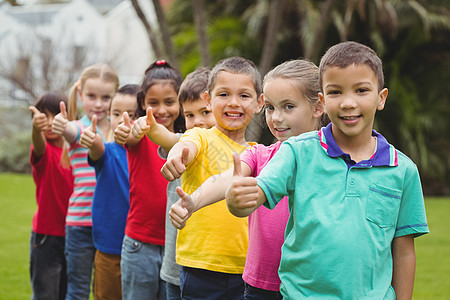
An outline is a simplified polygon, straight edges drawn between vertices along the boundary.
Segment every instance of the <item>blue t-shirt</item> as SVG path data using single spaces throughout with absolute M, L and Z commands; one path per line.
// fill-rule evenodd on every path
M 97 249 L 105 253 L 112 254 L 120 254 L 123 240 L 127 216 L 129 208 L 129 178 L 127 157 L 125 148 L 113 142 L 109 143 L 105 143 L 105 151 L 101 158 L 94 162 L 88 157 L 89 164 L 95 168 L 97 183 L 95 190 L 92 208 L 92 217 L 93 227 L 92 229 L 94 244 Z
M 392 240 L 396 237 L 412 234 L 416 236 L 429 232 L 425 214 L 424 202 L 418 170 L 411 160 L 388 143 L 381 135 L 374 131 L 372 135 L 377 138 L 377 150 L 372 158 L 356 163 L 351 161 L 349 155 L 344 153 L 335 142 L 329 126 L 320 130 L 300 135 L 289 139 L 283 143 L 278 151 L 257 178 L 258 184 L 263 190 L 267 198 L 266 206 L 273 208 L 283 196 L 288 196 L 290 215 L 286 230 L 286 237 L 283 245 L 279 273 L 282 284 L 280 289 L 285 299 L 302 299 L 308 297 L 316 299 L 396 299 L 391 285 L 393 265 L 391 247 Z

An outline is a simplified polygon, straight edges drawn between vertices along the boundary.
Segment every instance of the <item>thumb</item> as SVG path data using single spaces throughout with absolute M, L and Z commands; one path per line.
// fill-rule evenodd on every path
M 233 176 L 237 176 L 241 177 L 242 175 L 241 166 L 241 162 L 240 157 L 238 153 L 234 152 L 233 155 L 233 163 L 234 167 L 233 172 Z
M 97 133 L 97 115 L 93 115 L 91 119 L 91 128 L 92 132 Z
M 153 115 L 152 108 L 153 107 L 148 107 L 146 112 L 147 116 L 147 124 L 151 126 L 154 126 L 156 123 L 156 121 Z
M 129 119 L 128 111 L 127 113 L 126 110 L 123 114 L 123 122 L 125 126 L 130 127 L 131 127 L 130 117 Z
M 189 153 L 189 148 L 187 147 L 185 147 L 182 149 L 181 158 L 182 163 L 186 165 L 188 161 Z
M 67 113 L 66 106 L 64 101 L 60 101 L 60 111 L 63 117 L 67 119 Z
M 184 208 L 183 202 L 187 199 L 185 198 L 189 195 L 188 194 L 187 195 L 179 185 L 177 188 L 176 186 L 176 191 L 180 199 L 182 200 L 181 204 Z
M 28 109 L 34 114 L 32 115 L 37 114 L 41 112 L 34 106 L 29 106 Z

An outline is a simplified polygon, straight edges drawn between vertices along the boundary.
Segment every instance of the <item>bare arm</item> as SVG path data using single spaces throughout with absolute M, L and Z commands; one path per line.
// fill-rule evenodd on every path
M 172 205 L 169 215 L 173 225 L 178 229 L 182 229 L 191 215 L 196 211 L 204 207 L 215 203 L 224 199 L 227 188 L 233 182 L 233 167 L 220 174 L 209 177 L 199 188 L 190 195 L 186 194 L 181 188 L 176 189 L 180 199 Z M 241 166 L 244 176 L 251 176 L 251 168 L 245 163 L 241 162 Z
M 52 131 L 56 134 L 62 135 L 66 140 L 70 143 L 74 142 L 78 134 L 78 130 L 76 126 L 67 120 L 67 113 L 66 109 L 65 104 L 62 100 L 60 103 L 60 113 L 56 115 L 53 121 L 52 127 Z
M 392 243 L 393 265 L 393 272 L 392 285 L 396 295 L 396 299 L 400 300 L 407 299 L 412 299 L 413 289 L 414 283 L 416 259 L 414 245 L 414 238 L 412 234 L 405 236 L 394 238 Z

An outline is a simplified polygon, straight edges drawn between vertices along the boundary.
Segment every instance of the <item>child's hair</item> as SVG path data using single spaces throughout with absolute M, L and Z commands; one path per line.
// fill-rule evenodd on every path
M 179 99 L 181 106 L 185 102 L 193 102 L 199 99 L 203 99 L 203 94 L 206 90 L 209 76 L 211 72 L 210 70 L 204 67 L 200 67 L 187 75 L 180 87 L 179 94 Z
M 39 97 L 35 103 L 35 107 L 41 112 L 45 113 L 47 110 L 50 114 L 54 115 L 56 115 L 61 112 L 60 111 L 60 102 L 63 101 L 67 106 L 68 100 L 65 94 L 58 92 L 47 92 Z
M 287 61 L 275 67 L 264 76 L 263 87 L 268 81 L 279 78 L 289 80 L 296 89 L 300 92 L 311 105 L 316 106 L 319 102 L 318 92 L 320 92 L 319 77 L 319 68 L 313 63 L 308 60 L 293 60 Z M 326 125 L 329 121 L 327 116 L 323 114 L 317 123 L 317 129 Z
M 83 90 L 86 80 L 91 79 L 95 79 L 99 78 L 107 82 L 111 82 L 115 84 L 115 89 L 117 90 L 119 86 L 119 78 L 117 74 L 113 68 L 106 64 L 95 64 L 89 66 L 84 69 L 80 76 L 79 81 L 75 82 L 70 91 L 69 97 L 68 108 L 68 120 L 71 121 L 77 119 L 77 89 Z
M 358 65 L 366 65 L 372 69 L 378 80 L 378 91 L 382 91 L 384 84 L 384 79 L 382 67 L 382 62 L 374 50 L 362 44 L 351 41 L 346 41 L 330 47 L 321 59 L 319 67 L 320 81 L 320 87 L 322 91 L 322 76 L 328 66 L 335 66 L 341 68 L 345 68 L 353 64 Z
M 262 94 L 261 80 L 261 76 L 257 68 L 253 62 L 249 60 L 239 57 L 229 57 L 231 58 L 222 59 L 215 65 L 210 74 L 207 87 L 207 91 L 210 92 L 213 90 L 216 83 L 217 77 L 220 72 L 223 71 L 235 74 L 242 74 L 249 75 L 252 79 L 257 96 L 258 97 Z
M 125 95 L 130 95 L 134 96 L 137 95 L 139 89 L 139 85 L 135 84 L 128 84 L 119 88 L 119 89 L 117 92 L 117 93 Z
M 149 88 L 158 83 L 167 82 L 172 85 L 173 88 L 178 95 L 180 87 L 182 80 L 181 76 L 178 71 L 171 66 L 167 61 L 163 60 L 157 60 L 150 65 L 145 71 L 144 78 L 140 87 L 137 94 L 137 109 L 136 113 L 138 117 L 146 115 L 146 111 L 142 107 L 145 102 L 145 96 Z M 174 129 L 175 133 L 183 132 L 186 130 L 185 125 L 185 121 L 183 116 L 181 112 L 181 104 L 180 107 L 180 112 L 177 118 L 174 123 Z

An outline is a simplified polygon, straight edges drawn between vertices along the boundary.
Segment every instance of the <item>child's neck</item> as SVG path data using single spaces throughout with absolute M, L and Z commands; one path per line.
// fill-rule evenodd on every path
M 106 118 L 105 122 L 98 123 L 97 128 L 98 126 L 99 130 L 105 141 L 105 142 L 109 142 L 113 141 L 113 131 L 112 131 L 109 123 Z
M 48 143 L 53 145 L 54 146 L 61 148 L 64 146 L 64 138 L 61 136 L 55 139 L 47 139 L 47 141 Z
M 344 139 L 340 139 L 335 136 L 335 140 L 337 144 L 343 152 L 349 154 L 352 160 L 357 163 L 366 160 L 371 159 L 376 150 L 377 139 L 370 134 L 369 136 L 365 136 L 358 138 L 348 137 Z
M 232 130 L 228 130 L 218 127 L 216 127 L 217 129 L 223 133 L 229 138 L 235 142 L 243 146 L 248 146 L 248 144 L 245 138 L 245 127 L 244 129 Z

